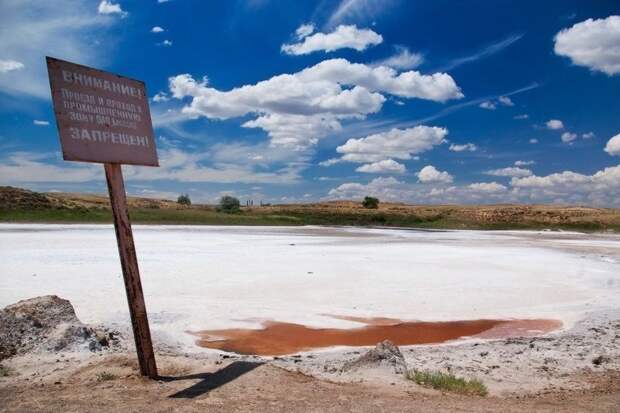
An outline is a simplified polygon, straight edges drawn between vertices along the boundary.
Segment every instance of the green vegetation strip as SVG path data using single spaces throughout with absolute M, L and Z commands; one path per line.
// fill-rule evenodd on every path
M 266 226 L 289 225 L 368 226 L 439 229 L 464 229 L 497 230 L 517 229 L 526 230 L 557 229 L 590 232 L 610 230 L 620 231 L 620 226 L 615 224 L 602 224 L 595 222 L 582 222 L 553 224 L 531 221 L 509 223 L 485 222 L 457 217 L 446 214 L 421 215 L 411 212 L 406 214 L 364 210 L 364 212 L 314 210 L 310 208 L 306 210 L 266 209 L 243 210 L 232 213 L 222 212 L 210 207 L 190 207 L 176 209 L 160 208 L 130 208 L 130 216 L 134 224 L 201 225 L 245 225 Z M 112 223 L 111 210 L 99 208 L 57 208 L 55 209 L 34 209 L 0 210 L 0 222 L 27 223 Z
M 406 375 L 407 379 L 411 380 L 420 385 L 438 390 L 462 394 L 484 396 L 488 395 L 488 389 L 480 380 L 474 379 L 470 380 L 454 376 L 454 375 L 437 371 L 427 371 L 411 370 Z

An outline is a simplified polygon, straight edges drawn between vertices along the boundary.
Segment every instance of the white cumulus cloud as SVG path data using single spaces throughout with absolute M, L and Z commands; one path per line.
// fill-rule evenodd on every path
M 333 31 L 329 33 L 318 32 L 313 34 L 309 34 L 302 37 L 299 43 L 286 44 L 282 45 L 281 49 L 284 53 L 294 55 L 302 55 L 320 51 L 331 52 L 339 49 L 350 48 L 361 52 L 370 46 L 380 44 L 383 40 L 382 36 L 369 29 L 359 29 L 354 25 L 340 25 Z
M 509 96 L 500 96 L 496 101 L 492 100 L 483 101 L 479 106 L 481 108 L 489 110 L 494 110 L 496 109 L 498 104 L 504 106 L 514 106 L 514 103 Z
M 512 179 L 511 183 L 516 194 L 521 197 L 526 197 L 533 201 L 547 201 L 567 203 L 585 203 L 599 205 L 617 205 L 620 200 L 620 165 L 608 167 L 591 175 L 587 175 L 570 171 L 555 173 L 545 176 L 532 176 Z
M 369 173 L 403 173 L 407 170 L 404 165 L 395 161 L 391 159 L 388 159 L 380 161 L 363 165 L 357 168 L 356 171 L 360 172 Z
M 514 106 L 514 104 L 510 97 L 506 96 L 500 96 L 498 99 L 498 100 L 502 105 L 507 106 Z
M 423 168 L 416 174 L 418 178 L 421 183 L 450 183 L 453 181 L 453 177 L 449 173 L 445 171 L 439 171 L 433 165 L 428 165 Z
M 20 62 L 13 60 L 0 60 L 0 73 L 6 73 L 24 68 L 24 64 Z
M 574 133 L 567 131 L 562 134 L 561 137 L 562 142 L 567 143 L 569 143 L 577 139 L 578 137 L 578 135 Z
M 487 193 L 496 193 L 506 191 L 507 187 L 496 182 L 484 182 L 480 183 L 473 183 L 467 186 L 470 189 L 476 192 Z
M 599 71 L 611 76 L 620 73 L 620 16 L 613 15 L 602 19 L 589 19 L 562 30 L 555 37 L 555 43 L 554 50 L 557 55 L 568 57 L 575 65 L 584 66 L 593 71 Z
M 154 95 L 152 99 L 155 102 L 165 102 L 170 100 L 170 98 L 166 92 L 161 91 Z
M 50 124 L 49 121 L 41 120 L 33 120 L 33 124 L 39 126 L 48 126 Z
M 620 156 L 620 133 L 610 139 L 607 143 L 604 149 L 604 151 L 613 156 Z
M 415 71 L 399 72 L 385 66 L 373 67 L 362 64 L 351 63 L 345 59 L 329 59 L 294 74 L 281 74 L 252 85 L 246 85 L 227 91 L 221 91 L 209 86 L 206 78 L 199 82 L 186 73 L 169 78 L 169 83 L 172 96 L 178 99 L 191 98 L 191 102 L 183 108 L 183 114 L 194 118 L 202 116 L 213 119 L 226 119 L 253 114 L 258 117 L 247 122 L 242 126 L 261 128 L 269 134 L 272 144 L 303 147 L 314 145 L 322 137 L 341 128 L 340 122 L 345 119 L 361 119 L 380 110 L 386 99 L 383 93 L 405 98 L 418 98 L 443 102 L 448 99 L 455 99 L 463 96 L 453 79 L 445 73 L 425 75 Z
M 439 182 L 437 186 L 427 183 L 418 184 L 403 182 L 391 177 L 375 179 L 366 184 L 352 182 L 343 184 L 329 191 L 328 199 L 359 199 L 366 195 L 377 196 L 382 199 L 400 202 L 429 203 L 473 203 L 477 204 L 500 203 L 546 203 L 583 204 L 607 206 L 614 206 L 620 204 L 620 165 L 606 168 L 591 175 L 587 175 L 569 171 L 542 176 L 514 177 L 508 186 L 495 182 L 477 182 L 461 186 L 454 186 Z
M 107 15 L 114 14 L 119 14 L 122 18 L 127 17 L 128 13 L 122 10 L 120 4 L 105 0 L 102 0 L 99 4 L 97 10 L 99 14 Z
M 387 159 L 396 159 L 407 160 L 412 158 L 412 155 L 427 151 L 438 145 L 442 144 L 448 131 L 444 128 L 420 125 L 415 127 L 404 129 L 394 128 L 388 131 L 370 135 L 366 137 L 357 139 L 350 139 L 344 144 L 336 148 L 337 152 L 341 154 L 344 161 L 363 163 L 376 162 Z
M 299 26 L 296 30 L 295 34 L 297 39 L 300 40 L 306 37 L 311 34 L 315 31 L 315 27 L 314 24 L 309 23 L 311 24 L 303 24 Z
M 165 31 L 166 30 L 159 26 L 154 26 L 151 30 L 152 33 L 160 33 Z
M 564 128 L 564 125 L 562 121 L 560 120 L 555 119 L 551 119 L 545 123 L 546 127 L 551 130 L 560 130 Z
M 379 177 L 374 179 L 367 184 L 355 183 L 344 183 L 335 188 L 331 189 L 328 194 L 330 198 L 347 199 L 357 199 L 366 196 L 375 196 L 381 199 L 396 200 L 400 197 L 398 188 L 404 184 L 400 181 L 393 177 Z

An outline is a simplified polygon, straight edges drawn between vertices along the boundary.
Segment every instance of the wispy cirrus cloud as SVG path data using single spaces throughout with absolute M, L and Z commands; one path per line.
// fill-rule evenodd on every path
M 49 55 L 67 60 L 89 65 L 103 66 L 110 56 L 107 52 L 114 46 L 114 41 L 106 35 L 106 30 L 116 19 L 109 15 L 98 14 L 96 5 L 89 1 L 80 0 L 32 1 L 4 0 L 0 2 L 0 14 L 1 18 L 0 31 L 0 57 L 19 63 L 13 70 L 0 74 L 0 92 L 15 96 L 29 96 L 39 98 L 49 98 L 50 94 L 45 65 L 45 56 Z
M 385 11 L 392 8 L 394 0 L 341 0 L 327 19 L 325 24 L 325 28 L 331 28 L 343 23 L 365 23 L 377 17 Z M 319 7 L 323 7 L 322 3 Z
M 380 60 L 373 63 L 374 66 L 387 66 L 395 69 L 406 70 L 416 68 L 424 62 L 424 56 L 420 53 L 411 52 L 407 47 L 400 45 L 394 46 L 395 52 L 394 54 L 386 58 Z
M 457 58 L 451 60 L 436 70 L 443 71 L 448 71 L 457 68 L 457 67 L 483 59 L 500 52 L 516 42 L 522 38 L 525 34 L 514 34 L 487 46 L 477 51 L 470 55 Z
M 479 105 L 483 102 L 497 99 L 502 96 L 506 97 L 516 95 L 522 93 L 541 87 L 542 86 L 539 82 L 534 82 L 524 87 L 505 93 L 499 95 L 487 96 L 452 105 L 445 108 L 432 115 L 411 121 L 401 122 L 394 122 L 399 127 L 409 127 L 432 121 L 446 116 L 452 113 L 468 107 Z
M 501 96 L 511 96 L 526 92 L 544 86 L 536 81 L 528 85 L 505 93 L 490 95 L 451 105 L 444 108 L 430 115 L 415 119 L 390 118 L 372 119 L 346 124 L 338 131 L 334 133 L 334 137 L 345 138 L 353 136 L 360 136 L 383 132 L 390 128 L 410 128 L 415 126 L 432 122 L 469 107 L 476 106 L 483 102 L 497 99 Z
M 126 179 L 133 182 L 162 181 L 173 181 L 187 183 L 243 183 L 290 184 L 297 182 L 301 179 L 301 171 L 307 167 L 307 157 L 302 154 L 291 155 L 287 153 L 270 151 L 269 158 L 264 157 L 265 145 L 232 144 L 216 145 L 205 151 L 190 151 L 173 148 L 159 149 L 160 168 L 152 168 L 124 166 L 124 174 Z M 99 181 L 103 181 L 103 168 L 99 164 L 74 162 L 63 162 L 54 154 L 39 152 L 12 152 L 0 159 L 0 185 L 18 185 L 38 183 L 57 183 L 72 184 Z

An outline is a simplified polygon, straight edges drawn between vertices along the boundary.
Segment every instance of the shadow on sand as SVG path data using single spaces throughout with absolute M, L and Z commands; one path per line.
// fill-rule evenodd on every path
M 265 363 L 255 362 L 238 361 L 232 363 L 218 371 L 211 373 L 201 373 L 177 377 L 165 376 L 160 377 L 159 380 L 169 382 L 180 380 L 192 380 L 201 379 L 201 381 L 168 397 L 173 398 L 194 398 L 220 387 L 234 380 Z

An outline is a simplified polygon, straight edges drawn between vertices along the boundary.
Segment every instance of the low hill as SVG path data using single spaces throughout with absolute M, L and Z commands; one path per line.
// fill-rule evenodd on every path
M 597 231 L 613 230 L 620 231 L 620 209 L 573 206 L 535 205 L 412 205 L 400 203 L 381 203 L 378 209 L 364 209 L 359 201 L 335 201 L 314 203 L 243 207 L 240 213 L 228 214 L 217 212 L 213 206 L 196 204 L 191 206 L 184 206 L 169 200 L 129 197 L 130 214 L 134 223 L 169 224 L 263 225 L 344 225 L 474 229 L 567 229 Z M 0 187 L 0 222 L 111 222 L 112 218 L 107 196 L 75 193 L 40 193 L 15 187 Z
M 107 196 L 91 194 L 55 192 L 41 193 L 25 189 L 7 186 L 0 186 L 0 210 L 27 210 L 32 209 L 36 210 L 49 209 L 77 209 L 81 208 L 92 209 L 110 209 L 109 200 Z M 174 201 L 145 198 L 129 197 L 128 202 L 130 208 L 177 208 L 178 204 Z

